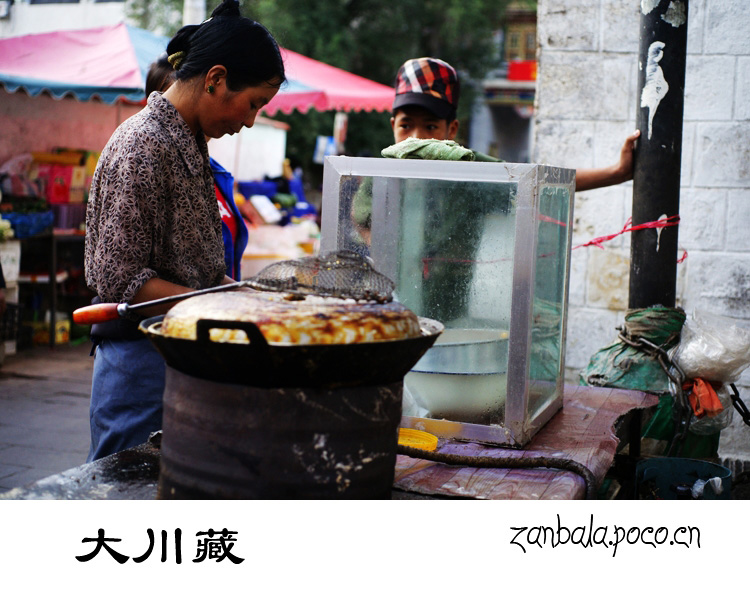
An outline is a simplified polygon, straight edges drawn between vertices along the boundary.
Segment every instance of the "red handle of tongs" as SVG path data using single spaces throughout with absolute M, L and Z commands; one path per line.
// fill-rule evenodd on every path
M 84 307 L 74 310 L 72 315 L 74 323 L 82 325 L 90 325 L 118 319 L 122 316 L 118 308 L 122 305 L 116 303 L 101 303 Z

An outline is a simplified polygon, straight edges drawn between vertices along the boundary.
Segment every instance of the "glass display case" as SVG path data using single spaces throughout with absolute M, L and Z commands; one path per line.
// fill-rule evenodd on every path
M 562 407 L 569 260 L 575 180 L 575 170 L 530 164 L 330 157 L 325 161 L 320 253 L 341 249 L 353 250 L 371 258 L 376 269 L 396 282 L 394 297 L 420 316 L 439 320 L 446 330 L 405 378 L 402 426 L 424 430 L 442 437 L 521 447 Z

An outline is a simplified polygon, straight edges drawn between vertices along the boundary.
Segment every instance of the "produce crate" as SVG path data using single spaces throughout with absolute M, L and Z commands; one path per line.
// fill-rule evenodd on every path
M 43 232 L 53 227 L 54 215 L 52 209 L 44 212 L 30 213 L 4 213 L 3 218 L 11 222 L 13 228 L 15 233 L 15 237 L 19 239 L 29 237 Z

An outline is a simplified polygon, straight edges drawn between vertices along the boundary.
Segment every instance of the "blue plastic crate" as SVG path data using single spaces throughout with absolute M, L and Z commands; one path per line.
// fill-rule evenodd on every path
M 20 239 L 32 236 L 43 232 L 51 227 L 54 222 L 54 214 L 52 210 L 34 213 L 3 213 L 3 218 L 11 222 L 16 238 Z

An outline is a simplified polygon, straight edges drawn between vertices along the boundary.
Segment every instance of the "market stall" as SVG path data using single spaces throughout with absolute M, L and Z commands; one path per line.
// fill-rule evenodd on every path
M 531 498 L 576 499 L 594 497 L 622 445 L 613 432 L 631 410 L 650 408 L 657 400 L 645 393 L 567 387 L 563 386 L 565 316 L 573 191 L 573 171 L 542 166 L 336 157 L 326 162 L 323 256 L 274 263 L 246 282 L 167 299 L 178 302 L 166 315 L 145 320 L 140 326 L 167 361 L 163 429 L 156 449 L 143 446 L 149 465 L 158 453 L 158 483 L 137 489 L 161 498 L 383 498 L 399 493 L 480 498 Z M 123 317 L 149 305 L 98 305 L 78 312 L 77 319 Z M 427 450 L 400 443 L 395 434 L 409 430 L 432 438 L 435 444 Z M 370 193 L 369 219 L 358 219 L 363 187 Z M 378 339 L 363 334 L 371 325 L 381 334 L 399 324 L 394 338 Z M 460 211 L 455 211 L 454 197 L 471 199 Z M 418 331 L 405 324 L 418 320 Z
M 594 498 L 626 442 L 637 448 L 630 424 L 659 402 L 653 395 L 638 391 L 563 386 L 562 376 L 573 173 L 540 165 L 450 163 L 338 157 L 328 161 L 326 196 L 326 245 L 350 245 L 319 258 L 281 264 L 232 289 L 201 290 L 181 299 L 166 315 L 145 320 L 140 326 L 168 362 L 163 431 L 147 443 L 6 494 L 7 499 L 58 498 L 410 498 L 431 497 L 569 499 Z M 359 220 L 353 220 L 356 185 L 373 177 L 369 246 L 363 247 Z M 392 323 L 420 323 L 387 340 L 357 337 L 370 328 L 385 332 Z M 402 441 L 399 434 L 408 428 L 434 437 L 435 445 L 426 450 Z M 457 194 L 471 198 L 480 209 L 445 213 L 444 209 Z M 97 305 L 94 311 L 116 318 L 145 306 Z M 414 224 L 432 215 L 445 218 L 430 234 L 416 236 Z M 481 234 L 471 243 L 454 234 L 467 228 Z M 478 333 L 457 344 L 446 333 Z M 438 386 L 421 385 L 414 375 L 438 379 Z M 409 414 L 406 396 L 418 397 L 416 413 Z M 491 335 L 504 325 L 507 335 Z M 374 267 L 390 271 L 392 280 Z
M 389 497 L 393 486 L 410 493 L 500 498 L 524 496 L 574 499 L 593 496 L 610 467 L 619 443 L 612 434 L 615 421 L 632 409 L 651 406 L 648 395 L 564 389 L 564 353 L 574 172 L 545 166 L 336 157 L 326 163 L 322 245 L 326 252 L 319 262 L 296 261 L 271 277 L 266 269 L 317 252 L 317 219 L 295 174 L 283 169 L 279 177 L 237 185 L 239 208 L 254 230 L 249 247 L 262 258 L 265 240 L 267 268 L 245 261 L 243 277 L 253 276 L 236 289 L 206 290 L 167 300 L 179 302 L 163 317 L 140 325 L 169 365 L 164 397 L 164 428 L 159 450 L 159 498 Z M 290 81 L 267 110 L 384 110 L 390 108 L 393 91 L 286 51 Z M 70 164 L 57 165 L 70 151 L 59 149 L 45 157 L 32 155 L 28 179 L 41 184 L 46 202 L 66 208 L 53 211 L 57 220 L 74 205 L 84 206 L 87 184 L 97 157 L 85 152 Z M 437 455 L 409 452 L 397 443 L 397 433 L 407 428 L 435 437 Z M 147 306 L 96 305 L 93 312 L 109 320 Z M 480 470 L 464 482 L 454 469 L 468 466 Z M 77 324 L 92 324 L 78 310 Z M 583 429 L 570 426 L 591 419 Z
M 81 234 L 86 195 L 96 157 L 118 125 L 143 107 L 146 74 L 151 63 L 164 52 L 169 39 L 123 23 L 111 26 L 19 36 L 0 40 L 0 92 L 6 109 L 0 117 L 0 126 L 6 134 L 0 140 L 0 164 L 15 161 L 13 176 L 28 180 L 32 185 L 5 195 L 38 198 L 41 202 L 33 231 L 19 232 L 18 239 L 44 232 L 53 251 L 57 246 L 56 236 Z M 240 134 L 210 141 L 210 154 L 231 172 L 240 186 L 236 199 L 246 205 L 244 214 L 251 227 L 250 243 L 247 250 L 246 271 L 250 276 L 270 261 L 301 256 L 317 251 L 316 211 L 306 201 L 299 177 L 284 171 L 287 126 L 267 117 L 280 112 L 323 110 L 347 111 L 390 110 L 393 89 L 282 48 L 288 80 L 251 129 L 244 129 Z M 57 289 L 65 277 L 54 262 L 40 272 L 28 273 L 23 283 L 46 284 L 48 306 L 55 303 Z M 66 149 L 82 149 L 72 161 L 65 161 Z M 18 212 L 7 200 L 4 212 Z M 55 331 L 55 313 L 53 309 L 49 330 Z M 32 212 L 29 201 L 25 203 L 24 214 Z
M 569 500 L 591 498 L 601 484 L 614 458 L 617 447 L 628 440 L 624 417 L 637 418 L 658 401 L 654 396 L 635 391 L 573 387 L 566 390 L 564 408 L 545 428 L 532 445 L 523 450 L 478 447 L 474 444 L 451 442 L 442 438 L 433 457 L 420 458 L 419 449 L 412 453 L 409 448 L 400 448 L 396 458 L 394 482 L 389 497 L 395 499 L 455 498 L 476 499 L 524 499 Z M 160 435 L 145 444 L 43 479 L 32 485 L 10 491 L 0 497 L 7 500 L 74 499 L 152 500 L 159 496 L 159 476 L 162 452 Z M 489 467 L 493 458 L 510 464 L 517 460 L 517 467 Z M 440 461 L 441 456 L 458 454 L 459 458 L 446 464 Z M 524 461 L 537 460 L 538 467 L 522 466 Z M 476 462 L 476 456 L 485 459 L 485 465 Z M 588 481 L 583 475 L 587 470 L 591 475 Z M 545 457 L 559 460 L 549 460 L 544 467 Z M 568 459 L 567 469 L 561 467 Z

